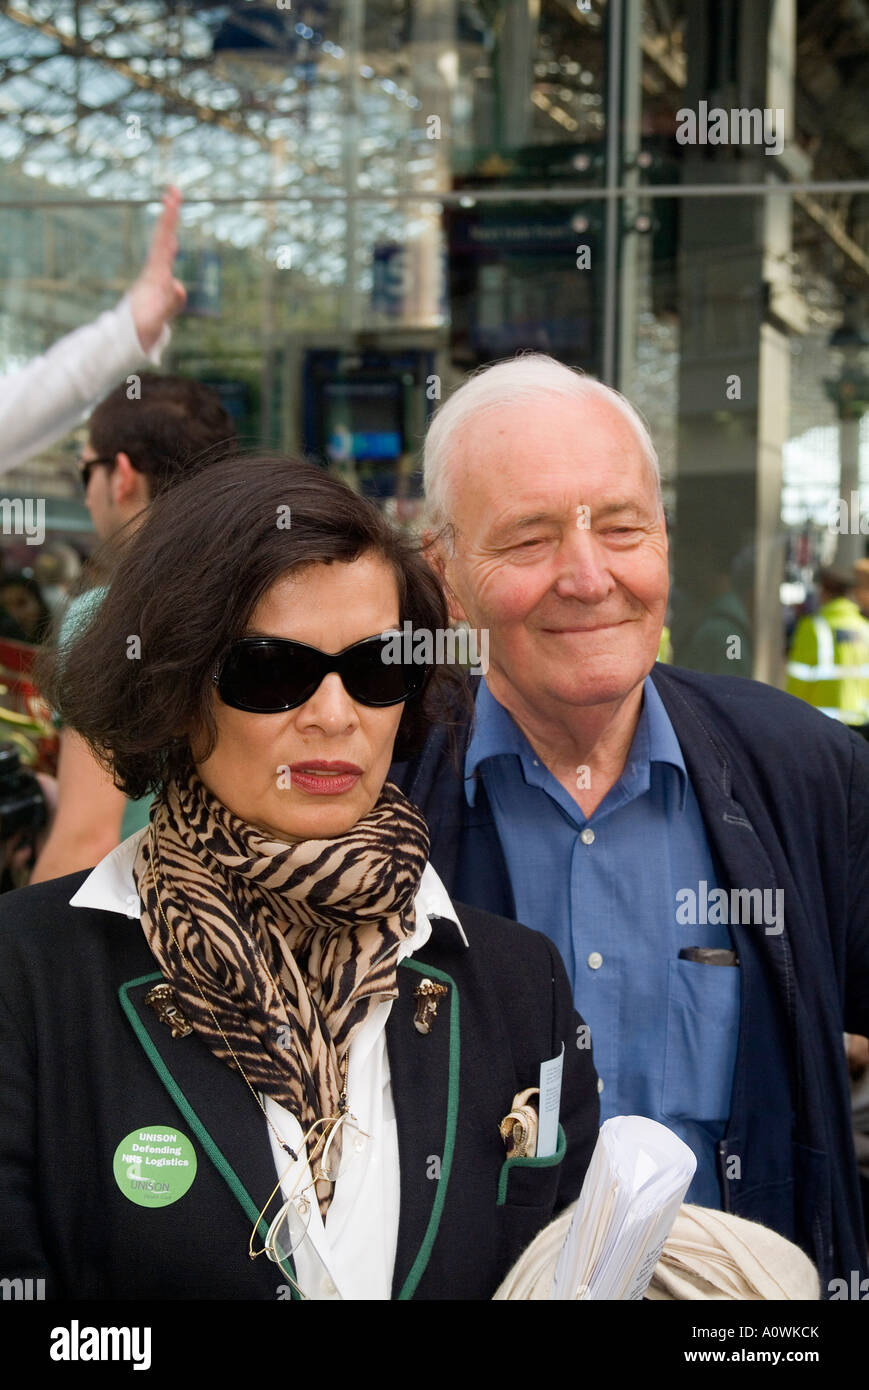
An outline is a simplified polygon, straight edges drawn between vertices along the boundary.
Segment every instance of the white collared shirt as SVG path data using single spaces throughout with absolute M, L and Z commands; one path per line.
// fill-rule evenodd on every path
M 308 1239 L 294 1256 L 297 1281 L 311 1299 L 351 1299 L 384 1300 L 390 1299 L 397 1243 L 400 1189 L 398 1140 L 385 1033 L 392 1000 L 379 1004 L 368 1016 L 351 1045 L 348 1058 L 347 1095 L 349 1109 L 371 1140 L 336 1182 L 324 1225 L 316 1199 L 312 1200 Z M 142 908 L 131 872 L 141 836 L 147 831 L 140 830 L 119 845 L 98 864 L 71 899 L 71 906 L 104 909 L 139 919 Z M 419 950 L 431 936 L 430 916 L 446 917 L 455 923 L 466 946 L 467 942 L 449 896 L 431 864 L 426 865 L 415 902 L 416 924 L 414 935 L 399 945 L 399 961 Z M 268 1118 L 285 1143 L 299 1153 L 302 1149 L 302 1130 L 295 1116 L 268 1096 L 262 1098 Z M 269 1136 L 278 1177 L 282 1180 L 284 1195 L 288 1197 L 298 1179 L 298 1165 L 287 1174 L 288 1159 L 270 1125 Z M 275 1266 L 276 1298 L 284 1281 L 280 1268 Z M 299 1188 L 310 1183 L 310 1173 L 305 1162 Z M 269 1216 L 278 1212 L 277 1198 Z

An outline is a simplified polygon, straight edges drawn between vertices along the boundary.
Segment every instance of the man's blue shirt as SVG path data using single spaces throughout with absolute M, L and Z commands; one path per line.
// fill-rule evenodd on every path
M 716 874 L 700 811 L 672 725 L 651 679 L 645 680 L 642 709 L 624 772 L 589 818 L 543 764 L 513 720 L 482 683 L 477 695 L 475 726 L 465 759 L 466 796 L 473 805 L 478 774 L 483 779 L 510 875 L 518 920 L 546 934 L 560 950 L 573 984 L 575 1005 L 589 1026 L 601 1083 L 601 1121 L 618 1114 L 642 1114 L 669 1126 L 694 1150 L 699 1166 L 686 1200 L 720 1208 L 715 1144 L 724 1132 L 730 1107 L 740 1008 L 740 970 L 678 959 L 683 947 L 732 947 L 728 925 L 704 922 L 703 899 L 717 887 Z M 684 892 L 696 894 L 697 912 Z M 588 774 L 577 768 L 578 787 Z

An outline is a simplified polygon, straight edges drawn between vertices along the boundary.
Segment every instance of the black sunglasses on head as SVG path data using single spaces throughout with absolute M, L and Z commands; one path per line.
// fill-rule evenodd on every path
M 79 459 L 79 472 L 82 485 L 85 492 L 87 490 L 92 472 L 95 467 L 101 465 L 113 468 L 115 464 L 115 457 L 110 458 L 106 457 L 86 460 Z
M 337 653 L 327 653 L 308 645 L 288 639 L 265 637 L 245 637 L 233 644 L 213 677 L 222 701 L 229 706 L 248 712 L 273 713 L 288 711 L 305 703 L 315 692 L 327 674 L 337 672 L 348 695 L 357 702 L 371 707 L 387 707 L 410 699 L 421 693 L 430 669 L 424 663 L 392 660 L 398 633 L 385 632 L 362 640 Z

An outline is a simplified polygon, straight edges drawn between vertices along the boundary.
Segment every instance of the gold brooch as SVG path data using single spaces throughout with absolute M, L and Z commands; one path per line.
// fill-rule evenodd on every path
M 426 977 L 421 982 L 413 991 L 417 1001 L 414 1019 L 414 1025 L 419 1033 L 428 1034 L 431 1030 L 432 1023 L 436 1017 L 439 999 L 448 993 L 447 987 Z
M 180 1009 L 173 989 L 167 982 L 155 986 L 145 995 L 144 1002 L 156 1011 L 159 1021 L 170 1028 L 172 1038 L 185 1037 L 193 1032 L 193 1028 Z
M 511 1110 L 499 1125 L 500 1133 L 505 1146 L 508 1158 L 536 1157 L 538 1125 L 538 1114 L 531 1102 L 533 1096 L 539 1095 L 539 1088 L 528 1088 L 515 1096 Z

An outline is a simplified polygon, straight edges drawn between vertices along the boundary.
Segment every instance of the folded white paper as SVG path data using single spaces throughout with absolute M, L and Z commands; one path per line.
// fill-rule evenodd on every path
M 550 1299 L 635 1300 L 642 1299 L 696 1169 L 696 1156 L 673 1132 L 657 1122 L 638 1116 L 617 1116 L 605 1122 L 600 1131 L 574 1215 L 558 1259 Z

